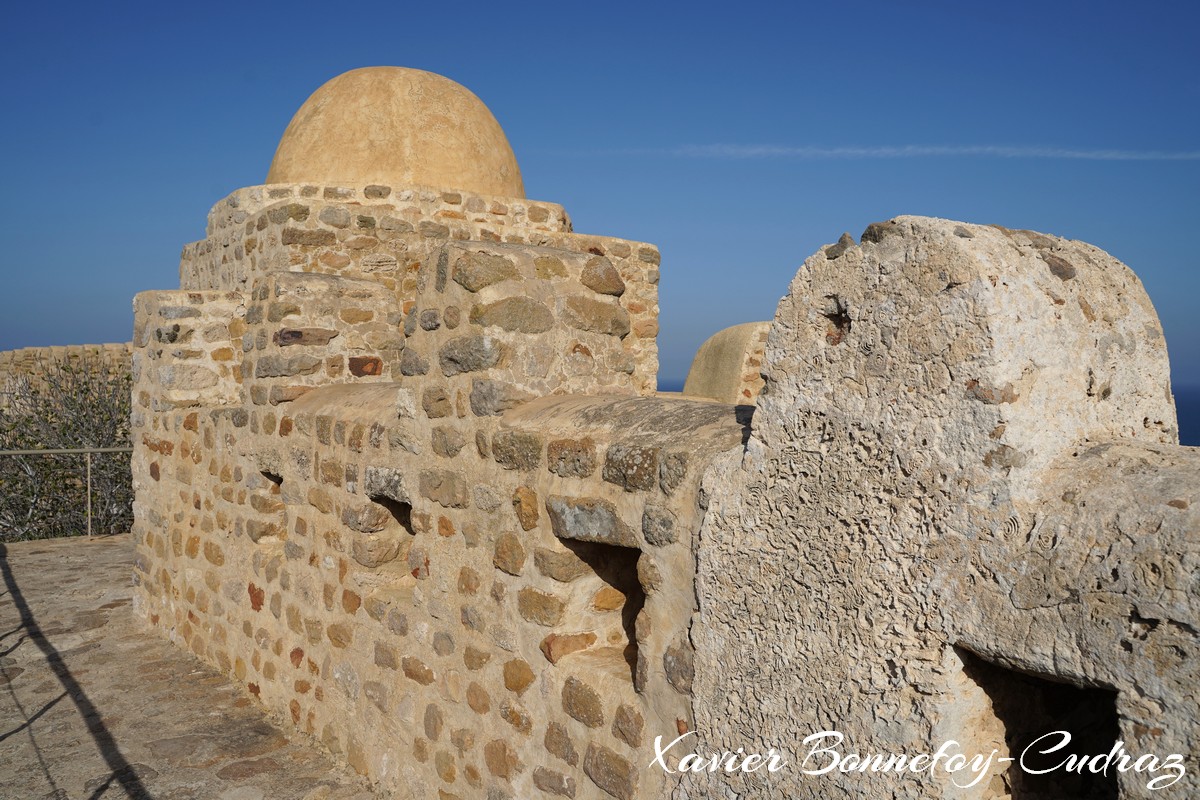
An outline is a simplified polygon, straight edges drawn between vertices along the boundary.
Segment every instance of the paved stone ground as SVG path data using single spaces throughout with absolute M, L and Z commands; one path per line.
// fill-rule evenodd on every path
M 373 797 L 362 780 L 301 737 L 291 740 L 240 689 L 189 654 L 151 633 L 130 611 L 133 544 L 129 535 L 90 540 L 77 538 L 0 545 L 0 783 L 2 800 L 89 800 L 123 798 L 157 800 L 367 800 Z

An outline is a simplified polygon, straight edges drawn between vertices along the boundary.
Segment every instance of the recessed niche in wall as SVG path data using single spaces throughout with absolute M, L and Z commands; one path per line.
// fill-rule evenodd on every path
M 281 542 L 286 538 L 287 520 L 287 511 L 281 496 L 282 476 L 268 470 L 261 470 L 260 475 L 265 481 L 259 481 L 250 494 L 249 499 L 251 507 L 259 516 L 247 520 L 245 529 L 248 537 L 257 544 L 268 544 Z
M 1010 756 L 1015 759 L 1003 776 L 1011 800 L 1110 800 L 1118 797 L 1117 770 L 1111 769 L 1107 775 L 1056 767 L 1074 756 L 1076 762 L 1083 758 L 1107 754 L 1120 737 L 1116 705 L 1116 692 L 1101 688 L 1083 688 L 996 666 L 959 647 L 966 677 L 986 694 L 993 714 L 1003 729 L 1002 757 Z M 1051 735 L 1059 731 L 1070 732 L 1070 744 L 1047 754 L 1042 752 L 1062 742 L 1064 737 Z M 1029 772 L 1051 770 L 1040 775 Z
M 631 680 L 635 680 L 638 658 L 638 646 L 635 631 L 636 618 L 646 603 L 646 595 L 638 579 L 638 561 L 642 554 L 639 549 L 589 542 L 560 539 L 563 545 L 570 550 L 591 569 L 591 575 L 580 578 L 578 584 L 586 593 L 586 607 L 597 636 L 597 645 L 581 655 L 596 666 Z
M 412 507 L 410 503 L 402 501 L 383 495 L 370 495 L 370 500 L 386 509 L 396 523 L 409 535 L 416 535 L 412 525 Z
M 428 576 L 428 561 L 414 544 L 417 533 L 413 525 L 411 503 L 382 494 L 373 494 L 367 496 L 374 508 L 365 520 L 367 527 L 356 531 L 352 540 L 351 548 L 354 559 L 370 571 L 358 578 L 364 585 L 389 586 L 408 577 L 422 579 Z M 411 564 L 414 559 L 421 563 Z

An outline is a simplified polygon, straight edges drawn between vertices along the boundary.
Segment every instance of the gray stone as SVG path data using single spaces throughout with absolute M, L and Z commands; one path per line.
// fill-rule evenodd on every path
M 477 305 L 472 308 L 469 317 L 469 322 L 486 327 L 495 326 L 509 331 L 532 334 L 542 333 L 551 329 L 554 323 L 553 315 L 545 305 L 528 297 L 520 296 L 507 298 L 485 305 Z
M 642 521 L 642 527 L 643 535 L 648 543 L 655 546 L 662 546 L 676 542 L 676 516 L 670 509 L 660 506 L 647 504 L 644 510 Z
M 427 360 L 422 357 L 411 348 L 406 348 L 401 358 L 400 366 L 401 374 L 407 376 L 414 376 L 427 374 L 429 370 L 429 365 Z
M 482 335 L 475 335 L 452 339 L 443 345 L 439 353 L 439 361 L 443 374 L 448 377 L 463 373 L 479 371 L 493 367 L 500 363 L 505 351 L 504 345 L 498 340 L 490 336 Z
M 619 519 L 615 507 L 604 499 L 554 496 L 545 501 L 555 535 L 560 538 L 632 547 L 638 546 L 637 537 L 629 527 Z
M 638 784 L 638 773 L 636 767 L 623 757 L 606 747 L 594 743 L 589 745 L 584 758 L 584 771 L 598 787 L 619 800 L 634 800 L 637 794 Z
M 344 229 L 349 227 L 351 223 L 351 214 L 346 208 L 338 206 L 326 206 L 320 213 L 318 218 L 320 221 L 333 227 Z

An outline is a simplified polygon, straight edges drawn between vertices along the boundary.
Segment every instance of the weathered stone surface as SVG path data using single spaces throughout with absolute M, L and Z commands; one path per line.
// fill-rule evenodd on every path
M 493 776 L 504 779 L 510 779 L 523 772 L 524 766 L 515 750 L 505 740 L 493 740 L 484 745 L 484 759 L 489 772 Z
M 415 657 L 404 657 L 401 662 L 402 670 L 405 676 L 419 684 L 426 685 L 431 684 L 435 679 L 435 675 L 432 669 L 427 666 L 423 661 Z
M 508 331 L 531 334 L 543 333 L 553 328 L 554 320 L 551 311 L 542 303 L 524 296 L 518 296 L 500 300 L 486 305 L 477 305 L 472 308 L 469 317 L 469 322 L 486 327 L 495 326 Z
M 439 351 L 439 363 L 444 375 L 448 377 L 463 373 L 480 371 L 496 366 L 504 356 L 504 346 L 495 338 L 482 335 L 455 338 L 449 341 Z
M 535 785 L 541 790 L 549 794 L 572 798 L 576 796 L 576 786 L 574 778 L 566 776 L 561 773 L 538 766 L 534 771 L 532 776 Z
M 453 279 L 467 291 L 477 292 L 486 287 L 502 281 L 520 277 L 515 265 L 509 258 L 485 253 L 471 252 L 462 254 L 454 266 Z
M 565 657 L 590 647 L 597 642 L 596 634 L 589 632 L 571 634 L 551 634 L 544 638 L 540 646 L 542 653 L 550 663 L 556 663 Z
M 581 274 L 581 282 L 590 289 L 601 294 L 619 296 L 625 292 L 626 287 L 618 272 L 607 258 L 595 257 L 588 261 Z
M 817 708 L 832 702 L 864 752 L 906 752 L 957 736 L 975 751 L 1017 756 L 1006 737 L 1023 723 L 1040 734 L 1058 725 L 1042 717 L 1038 673 L 1059 693 L 1100 682 L 1145 703 L 1146 685 L 1132 686 L 1130 667 L 1143 651 L 1129 616 L 1146 581 L 1125 582 L 1138 557 L 1120 553 L 1143 505 L 1127 491 L 1165 498 L 1179 495 L 1164 459 L 1174 432 L 1165 392 L 1166 362 L 1149 303 L 1121 277 L 1127 270 L 1093 247 L 1029 233 L 905 216 L 867 229 L 861 243 L 831 260 L 825 251 L 807 260 L 779 309 L 763 362 L 768 391 L 759 398 L 744 466 L 729 459 L 707 470 L 709 515 L 701 531 L 697 587 L 713 598 L 692 626 L 695 654 L 682 641 L 667 649 L 663 668 L 675 689 L 693 691 L 696 730 L 754 731 L 768 741 L 792 741 L 821 725 Z M 752 696 L 780 696 L 760 667 L 759 635 L 783 630 L 772 645 L 819 698 L 785 711 L 720 706 L 733 675 Z M 747 594 L 746 577 L 782 546 L 798 557 L 786 570 L 822 592 L 821 599 L 759 587 L 753 622 L 726 605 Z M 929 797 L 945 790 L 937 778 L 905 785 L 891 778 L 855 784 L 855 795 L 874 800 L 906 791 Z M 785 770 L 773 790 L 777 796 L 815 797 L 819 791 Z M 840 528 L 868 531 L 860 546 L 803 534 Z M 720 794 L 727 780 L 687 780 L 690 795 Z M 894 727 L 877 716 L 886 704 L 904 705 L 906 725 Z M 1188 731 L 1175 741 L 1200 740 L 1191 721 L 1164 722 L 1159 710 L 1154 725 Z M 1134 464 L 1163 488 L 1152 493 L 1120 464 Z M 963 654 L 955 645 L 1020 668 L 1020 675 Z M 1154 536 L 1153 550 L 1175 552 L 1165 525 Z M 1157 709 L 1169 708 L 1177 690 L 1161 683 Z M 870 699 L 835 688 L 830 684 L 871 686 Z M 770 531 L 771 544 L 748 541 L 746 531 Z M 1075 269 L 1052 265 L 1042 254 L 1051 252 Z M 1153 615 L 1181 619 L 1180 607 Z M 1082 702 L 1096 709 L 1112 701 L 1096 699 Z M 862 497 L 888 497 L 874 508 Z M 1091 455 L 1085 441 L 1104 443 Z M 1054 797 L 1078 793 L 1057 786 Z M 739 738 L 731 732 L 714 749 Z M 959 611 L 944 614 L 951 597 Z
M 641 713 L 636 708 L 623 703 L 618 709 L 615 715 L 612 730 L 613 735 L 635 748 L 641 747 L 643 741 L 644 719 Z
M 516 406 L 533 398 L 533 395 L 514 386 L 497 381 L 477 379 L 473 381 L 469 401 L 473 413 L 478 416 L 486 416 L 499 415 Z
M 563 299 L 561 319 L 572 328 L 624 338 L 630 331 L 630 322 L 628 312 L 615 302 L 608 302 L 580 295 L 570 295 Z
M 636 535 L 618 516 L 615 507 L 606 500 L 595 498 L 574 498 L 555 496 L 547 499 L 546 506 L 555 535 L 559 538 L 636 547 L 638 543 Z
M 530 587 L 524 587 L 518 594 L 518 610 L 522 617 L 531 622 L 548 627 L 556 626 L 562 619 L 565 611 L 565 604 L 562 599 L 555 596 Z
M 431 435 L 431 446 L 435 454 L 445 457 L 455 457 L 466 444 L 466 439 L 457 429 L 440 427 L 434 429 Z
M 419 479 L 419 491 L 422 496 L 447 508 L 466 508 L 469 504 L 469 496 L 467 484 L 463 476 L 457 473 L 443 470 L 427 470 L 421 472 Z
M 561 724 L 552 722 L 548 725 L 543 744 L 548 752 L 572 766 L 577 765 L 579 758 L 576 748 L 565 727 Z
M 355 561 L 365 567 L 374 569 L 393 561 L 400 555 L 404 542 L 396 536 L 381 536 L 377 534 L 367 534 L 353 539 L 351 545 L 351 554 Z
M 587 437 L 580 439 L 556 439 L 549 442 L 547 450 L 548 467 L 549 471 L 564 477 L 587 477 L 593 473 L 597 465 L 596 445 L 592 439 Z
M 519 658 L 507 661 L 504 666 L 503 672 L 505 687 L 519 696 L 523 694 L 533 682 L 535 677 L 533 672 L 527 662 Z
M 522 573 L 527 555 L 519 537 L 512 533 L 505 533 L 497 537 L 494 555 L 494 563 L 497 568 L 511 575 L 518 576 Z
M 538 499 L 536 493 L 527 487 L 521 486 L 516 489 L 513 496 L 513 507 L 522 529 L 528 531 L 536 528 L 540 515 L 538 509 Z
M 344 229 L 350 226 L 351 222 L 351 215 L 348 209 L 340 206 L 327 206 L 321 210 L 318 218 L 320 221 L 333 227 Z
M 659 452 L 658 448 L 627 444 L 614 444 L 607 449 L 602 475 L 604 480 L 621 486 L 628 491 L 647 490 L 655 488 L 659 478 Z
M 598 787 L 619 800 L 632 800 L 636 797 L 638 788 L 638 773 L 636 768 L 627 760 L 608 748 L 594 743 L 589 745 L 584 757 L 583 766 L 585 772 Z
M 643 535 L 648 543 L 655 546 L 664 546 L 675 542 L 677 538 L 676 527 L 677 519 L 675 514 L 668 507 L 647 504 L 644 510 L 642 521 L 642 529 Z
M 326 345 L 340 334 L 337 330 L 322 328 L 299 328 L 297 329 L 282 329 L 275 332 L 272 338 L 273 342 L 282 347 L 293 345 L 306 346 L 321 346 Z
M 378 376 L 382 374 L 383 370 L 383 362 L 380 358 L 372 356 L 353 356 L 348 359 L 348 368 L 350 373 L 356 377 L 373 376 Z
M 503 430 L 496 433 L 492 439 L 491 451 L 496 462 L 506 469 L 532 470 L 540 467 L 543 441 L 539 435 L 521 431 L 507 431 Z
M 429 418 L 439 418 L 450 416 L 453 412 L 450 397 L 442 387 L 431 387 L 424 390 L 422 394 L 422 406 Z
M 427 374 L 429 370 L 429 362 L 414 350 L 410 348 L 406 348 L 401 358 L 400 367 L 402 374 L 406 376 L 414 376 Z
M 544 575 L 560 582 L 567 583 L 592 572 L 592 568 L 571 550 L 555 551 L 544 548 L 538 548 L 535 552 L 535 564 L 538 570 Z
M 673 687 L 684 694 L 691 694 L 694 677 L 694 653 L 690 645 L 686 643 L 678 643 L 666 649 L 663 658 L 663 666 L 668 680 Z
M 604 586 L 593 596 L 592 603 L 592 608 L 597 611 L 603 612 L 616 610 L 623 607 L 627 598 L 623 592 L 611 586 Z M 647 591 L 650 591 L 650 587 L 646 586 Z
M 562 691 L 562 708 L 567 714 L 591 728 L 599 728 L 605 723 L 605 717 L 602 701 L 598 693 L 590 686 L 575 677 L 570 677 L 565 681 Z
M 540 256 L 535 259 L 535 271 L 538 278 L 541 279 L 564 278 L 568 276 L 568 272 L 565 265 L 560 258 L 553 256 Z
M 321 229 L 306 229 L 286 227 L 281 232 L 281 242 L 285 245 L 293 244 L 307 246 L 330 246 L 336 244 L 336 235 L 333 231 Z
M 260 378 L 285 377 L 313 374 L 322 364 L 322 359 L 307 355 L 298 355 L 289 357 L 266 356 L 259 359 L 255 366 L 255 377 Z
M 390 467 L 366 466 L 363 475 L 363 485 L 365 494 L 369 497 L 384 497 L 403 502 L 410 502 L 411 498 L 405 482 L 405 477 L 402 471 Z

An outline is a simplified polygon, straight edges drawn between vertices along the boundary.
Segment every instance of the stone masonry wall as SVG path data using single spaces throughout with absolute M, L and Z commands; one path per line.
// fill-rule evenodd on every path
M 677 797 L 831 798 L 1192 796 L 1197 791 L 1197 655 L 1197 450 L 1178 447 L 1164 339 L 1143 288 L 1129 269 L 1095 247 L 1030 232 L 903 216 L 868 228 L 858 243 L 848 237 L 808 258 L 779 307 L 767 344 L 766 377 L 746 452 L 721 458 L 704 480 L 711 497 L 697 553 L 699 612 L 693 627 L 697 724 L 706 750 L 783 748 L 794 767 L 786 772 L 691 779 Z M 1021 749 L 1021 724 L 1045 733 L 1069 723 L 1061 714 L 1102 711 L 1105 703 L 1129 752 L 1186 755 L 1190 773 L 1168 792 L 1150 793 L 1145 775 L 1122 773 L 1108 790 L 1079 781 L 1043 790 L 1022 789 L 1026 776 L 1002 766 L 975 787 L 959 790 L 944 773 L 803 776 L 804 736 L 826 730 L 843 733 L 846 753 L 924 753 L 951 739 L 972 753 Z M 1028 702 L 1062 691 L 1093 692 L 1088 701 Z
M 169 636 L 247 684 L 250 691 L 386 787 L 412 786 L 420 798 L 661 797 L 668 776 L 642 768 L 649 740 L 691 727 L 691 652 L 687 630 L 694 608 L 692 537 L 703 513 L 698 480 L 710 458 L 743 445 L 745 421 L 732 406 L 653 398 L 653 351 L 633 329 L 652 317 L 656 266 L 610 239 L 602 256 L 594 238 L 556 233 L 571 249 L 514 243 L 434 241 L 404 284 L 315 271 L 248 272 L 244 289 L 144 293 L 137 301 L 134 474 L 139 608 Z
M 184 248 L 180 271 L 183 290 L 248 290 L 261 276 L 290 272 L 320 273 L 369 282 L 393 292 L 392 314 L 408 313 L 412 309 L 421 267 L 439 255 L 449 242 L 472 242 L 485 249 L 491 244 L 524 244 L 553 249 L 541 269 L 549 277 L 566 277 L 566 270 L 555 259 L 583 258 L 591 281 L 620 281 L 620 293 L 612 294 L 628 316 L 628 333 L 623 336 L 624 347 L 632 359 L 643 391 L 653 391 L 657 369 L 657 294 L 659 255 L 653 246 L 611 238 L 573 234 L 562 207 L 523 200 L 509 200 L 428 190 L 395 190 L 385 186 L 354 189 L 301 186 L 273 186 L 242 189 L 217 205 L 210 215 L 210 237 Z

